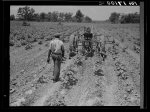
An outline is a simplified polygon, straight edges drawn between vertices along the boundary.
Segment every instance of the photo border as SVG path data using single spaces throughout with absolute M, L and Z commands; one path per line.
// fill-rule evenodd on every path
M 140 35 L 141 39 L 140 56 L 140 70 L 141 78 L 140 76 L 141 92 L 140 98 L 141 98 L 140 104 L 141 104 L 140 108 L 143 109 L 147 107 L 146 102 L 147 104 L 147 96 L 146 92 L 147 88 L 147 84 L 146 86 L 147 80 L 144 78 L 147 76 L 144 76 L 144 51 L 144 39 L 147 38 L 145 34 L 147 34 L 146 29 L 146 24 L 145 17 L 147 13 L 145 14 L 144 10 L 145 8 L 145 1 L 140 1 Z M 9 46 L 8 41 L 6 38 L 2 38 L 2 41 L 4 41 L 3 45 L 2 43 L 4 55 L 3 56 L 3 63 L 5 68 L 6 66 L 4 73 L 8 73 L 9 75 L 8 65 L 9 67 L 9 61 L 6 62 L 7 58 L 9 58 L 9 52 L 7 54 L 6 51 L 9 51 Z M 8 107 L 4 104 L 8 104 L 7 103 L 6 99 L 9 100 L 8 95 L 9 97 L 9 85 L 7 83 L 9 82 L 8 77 L 10 76 L 4 76 L 2 80 L 2 85 L 6 87 L 6 85 L 8 85 L 8 88 L 2 88 L 4 89 L 2 92 L 3 98 L 3 102 L 2 102 L 5 107 L 10 108 L 14 108 L 12 107 Z M 8 3 L 5 4 L 4 2 L 4 6 L 8 7 L 7 8 L 11 5 L 13 5 L 17 4 L 17 5 L 26 3 L 29 4 L 33 5 L 34 2 L 36 2 L 35 5 L 38 5 L 37 0 L 27 0 L 26 2 L 21 1 L 17 0 L 2 0 Z M 8 25 L 10 28 L 10 23 L 8 24 L 9 23 L 5 20 L 8 20 L 9 15 L 6 15 L 6 14 L 4 10 L 3 23 L 3 27 L 5 34 L 4 32 L 3 37 L 5 37 L 9 36 L 8 31 Z M 42 1 L 45 3 L 41 5 L 43 5 L 48 2 L 49 3 L 53 1 Z M 59 1 L 52 2 L 55 3 L 51 5 L 53 5 L 58 3 L 62 3 Z M 68 2 L 66 1 L 67 5 L 71 5 L 69 4 L 74 2 Z M 92 5 L 90 4 L 84 3 L 86 4 L 84 5 Z M 77 4 L 79 3 L 76 0 Z M 8 12 L 8 8 L 7 10 L 6 12 Z M 2 8 L 5 9 L 5 7 Z M 7 25 L 4 24 L 8 23 L 7 24 Z M 57 4 L 60 5 L 62 4 Z M 30 3 L 28 2 L 30 1 Z M 75 3 L 74 5 L 76 5 Z M 80 5 L 82 5 L 81 3 Z M 6 46 L 7 44 L 8 46 Z M 5 59 L 5 63 L 4 61 Z M 106 108 L 105 106 L 104 108 Z M 112 108 L 111 106 L 110 108 Z M 15 2 L 16 1 L 18 2 Z M 5 19 L 6 18 L 8 19 Z M 122 109 L 122 106 L 121 107 Z

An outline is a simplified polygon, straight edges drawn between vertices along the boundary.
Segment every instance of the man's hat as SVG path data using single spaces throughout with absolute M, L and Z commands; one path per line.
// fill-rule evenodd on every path
M 89 26 L 87 29 L 87 32 L 91 32 L 91 30 Z
M 61 33 L 57 33 L 53 36 L 56 37 L 60 37 Z

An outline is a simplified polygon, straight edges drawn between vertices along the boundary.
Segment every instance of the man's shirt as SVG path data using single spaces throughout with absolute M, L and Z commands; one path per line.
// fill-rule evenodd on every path
M 52 52 L 53 53 L 62 53 L 64 50 L 64 45 L 62 41 L 56 38 L 50 42 L 50 49 Z
M 105 38 L 103 34 L 101 37 L 100 35 L 100 39 L 102 43 L 105 41 Z

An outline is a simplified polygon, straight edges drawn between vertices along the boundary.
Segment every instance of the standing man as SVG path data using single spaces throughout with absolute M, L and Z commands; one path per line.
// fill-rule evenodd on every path
M 75 50 L 78 54 L 78 42 L 79 40 L 77 32 L 74 37 L 74 42 Z
M 78 36 L 76 34 L 72 34 L 70 37 L 69 42 L 69 48 L 70 50 L 69 59 L 71 59 L 71 57 L 75 56 L 76 52 L 78 53 L 78 48 L 77 50 L 78 44 Z
M 69 53 L 70 51 L 69 55 L 69 59 L 71 59 L 72 55 L 72 54 L 74 51 L 73 40 L 74 42 L 74 35 L 72 34 L 69 39 Z
M 89 26 L 86 31 L 83 35 L 84 35 L 84 41 L 83 45 L 86 50 L 88 50 L 88 52 L 92 50 L 92 43 L 93 33 L 92 35 L 91 30 Z
M 100 36 L 100 41 L 101 53 L 100 53 L 103 59 L 103 62 L 105 60 L 106 56 L 105 41 L 106 43 L 105 36 L 103 35 Z
M 50 57 L 51 55 L 54 63 L 54 69 L 53 73 L 54 79 L 53 77 L 53 82 L 55 82 L 59 81 L 60 70 L 62 58 L 64 58 L 64 53 L 65 49 L 64 51 L 64 46 L 63 42 L 59 39 L 61 34 L 60 33 L 56 33 L 58 34 L 55 34 L 55 37 L 52 41 L 51 39 L 50 45 L 50 49 L 49 50 L 47 62 L 49 63 L 50 61 Z

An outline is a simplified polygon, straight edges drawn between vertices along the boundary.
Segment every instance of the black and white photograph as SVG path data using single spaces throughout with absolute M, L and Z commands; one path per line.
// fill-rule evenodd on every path
M 10 77 L 9 88 L 9 107 L 28 106 L 140 106 L 141 104 L 141 88 L 141 59 L 141 50 L 140 21 L 140 5 L 137 5 L 135 1 L 131 4 L 126 6 L 119 4 L 115 6 L 111 6 L 111 2 L 107 1 L 107 5 L 98 4 L 98 5 L 46 5 L 10 5 L 10 24 L 9 45 Z

